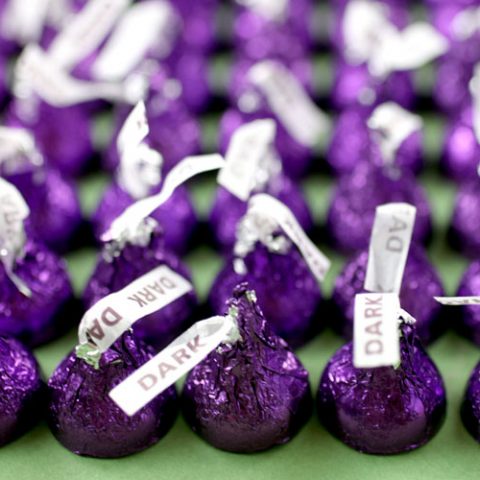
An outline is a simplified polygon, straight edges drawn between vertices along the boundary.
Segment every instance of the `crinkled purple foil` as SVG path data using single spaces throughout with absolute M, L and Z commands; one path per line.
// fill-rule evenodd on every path
M 48 342 L 67 330 L 74 323 L 66 312 L 73 297 L 72 289 L 64 261 L 43 246 L 30 240 L 25 244 L 24 256 L 16 260 L 13 272 L 27 285 L 33 294 L 29 298 L 22 294 L 7 275 L 4 267 L 0 265 L 0 334 L 16 337 L 31 347 Z
M 196 227 L 197 220 L 195 211 L 186 188 L 179 186 L 169 199 L 151 215 L 159 224 L 163 233 L 166 248 L 180 255 L 184 254 L 187 250 L 192 234 Z M 106 190 L 92 218 L 95 236 L 100 241 L 102 234 L 106 232 L 113 221 L 129 206 L 135 201 L 118 183 L 113 182 Z M 160 188 L 156 188 L 151 193 L 153 194 L 158 192 Z
M 444 290 L 439 276 L 425 254 L 419 247 L 412 245 L 408 256 L 400 293 L 400 300 L 402 308 L 409 312 L 416 320 L 415 328 L 416 332 L 423 344 L 428 344 L 437 338 L 444 330 L 440 317 L 441 305 L 434 300 L 434 296 L 444 296 Z M 352 339 L 354 318 L 354 300 L 356 294 L 365 292 L 364 287 L 368 257 L 368 251 L 363 251 L 347 263 L 340 275 L 336 278 L 332 299 L 338 311 L 339 316 L 332 327 L 348 340 Z M 422 293 L 418 294 L 420 287 Z
M 59 364 L 48 383 L 49 397 L 48 422 L 53 433 L 59 442 L 68 449 L 76 454 L 102 458 L 114 458 L 129 455 L 145 449 L 159 441 L 170 429 L 177 415 L 177 398 L 175 387 L 171 387 L 158 396 L 133 416 L 129 417 L 109 398 L 108 393 L 152 357 L 152 352 L 130 333 L 126 333 L 101 356 L 99 370 L 88 364 L 73 351 Z
M 241 340 L 231 344 L 224 344 L 210 354 L 190 372 L 183 390 L 183 410 L 186 418 L 193 430 L 215 447 L 229 451 L 246 453 L 264 450 L 276 445 L 288 442 L 304 424 L 311 414 L 311 397 L 307 371 L 282 339 L 274 334 L 259 307 L 248 293 L 248 284 L 241 284 L 235 290 L 228 306 L 237 310 L 236 316 Z
M 293 246 L 286 254 L 272 253 L 264 246 L 258 243 L 252 252 L 247 255 L 244 260 L 246 266 L 247 274 L 243 275 L 236 273 L 233 267 L 233 259 L 229 258 L 214 282 L 209 295 L 209 303 L 215 313 L 223 313 L 225 309 L 225 304 L 230 297 L 232 291 L 236 285 L 242 282 L 248 282 L 257 295 L 259 305 L 276 334 L 282 337 L 294 348 L 301 346 L 312 338 L 313 334 L 320 330 L 321 322 L 317 315 L 317 310 L 322 298 L 318 282 L 309 269 L 300 253 Z
M 127 244 L 111 262 L 100 256 L 95 269 L 86 287 L 84 294 L 84 303 L 88 308 L 109 294 L 120 290 L 139 277 L 161 265 L 167 266 L 190 281 L 190 274 L 179 258 L 165 248 L 162 235 L 157 232 L 152 237 L 149 244 L 145 247 Z M 196 293 L 192 290 L 160 310 L 147 316 L 136 322 L 133 328 L 135 335 L 158 350 L 165 347 L 191 325 L 193 314 L 197 306 Z
M 236 239 L 237 226 L 242 217 L 246 214 L 247 208 L 247 203 L 242 201 L 222 187 L 218 187 L 212 209 L 210 215 L 210 225 L 214 234 L 218 245 L 227 253 L 231 252 L 235 243 Z M 313 221 L 311 213 L 300 189 L 294 182 L 284 175 L 281 174 L 272 179 L 261 193 L 268 193 L 282 202 L 292 211 L 304 230 L 309 231 L 313 226 Z
M 464 306 L 460 307 L 460 320 L 457 324 L 458 331 L 471 341 L 480 346 L 480 306 L 473 305 L 471 306 Z M 480 296 L 480 261 L 476 260 L 469 267 L 463 276 L 458 289 L 457 296 Z
M 42 417 L 44 401 L 44 387 L 41 377 L 39 367 L 35 358 L 31 352 L 17 340 L 0 334 L 0 446 L 4 445 L 26 431 Z
M 403 324 L 401 342 L 401 363 L 399 367 L 383 367 L 368 369 L 356 369 L 353 365 L 353 344 L 349 343 L 338 350 L 329 361 L 321 377 L 317 399 L 317 405 L 321 421 L 332 434 L 350 447 L 365 453 L 386 455 L 410 451 L 427 443 L 440 429 L 446 412 L 446 402 L 445 389 L 441 375 L 432 361 L 424 350 L 410 326 Z
M 51 106 L 40 100 L 37 106 L 32 104 L 33 111 L 27 114 L 23 111 L 20 100 L 15 100 L 10 106 L 7 118 L 7 123 L 12 126 L 22 127 L 32 130 L 36 143 L 49 165 L 55 167 L 63 174 L 67 176 L 76 176 L 83 172 L 87 167 L 94 153 L 91 125 L 90 105 L 82 104 L 61 108 Z
M 371 76 L 367 65 L 351 65 L 339 55 L 335 63 L 334 80 L 331 95 L 331 100 L 334 106 L 339 109 L 343 109 L 349 107 L 380 104 L 386 101 L 393 101 L 399 104 L 404 108 L 411 109 L 414 104 L 416 97 L 414 89 L 412 73 L 408 72 L 396 72 L 392 73 L 385 79 L 377 79 Z
M 375 214 L 376 207 L 383 204 L 393 202 L 403 202 L 413 204 L 417 209 L 416 220 L 413 235 L 413 240 L 420 243 L 427 241 L 431 234 L 432 228 L 430 207 L 425 193 L 421 186 L 416 183 L 415 179 L 411 174 L 395 172 L 390 172 L 387 167 L 381 168 L 368 162 L 361 162 L 350 175 L 345 175 L 340 178 L 332 196 L 327 217 L 327 228 L 335 247 L 342 251 L 349 252 L 357 252 L 368 247 Z
M 22 194 L 30 208 L 29 223 L 36 237 L 53 250 L 59 252 L 65 252 L 70 246 L 74 236 L 82 222 L 82 214 L 79 200 L 74 183 L 64 177 L 54 169 L 48 168 L 21 172 L 10 175 L 5 175 L 5 178 L 16 186 Z
M 470 434 L 480 443 L 480 362 L 473 371 L 468 383 L 464 399 L 461 410 L 461 414 L 464 425 Z
M 305 175 L 309 167 L 313 154 L 311 149 L 299 143 L 292 137 L 278 120 L 264 104 L 260 109 L 249 114 L 233 108 L 226 111 L 222 117 L 220 124 L 219 144 L 221 152 L 226 152 L 232 136 L 236 129 L 242 125 L 260 119 L 272 118 L 276 120 L 277 130 L 275 141 L 275 146 L 282 161 L 284 173 L 292 178 L 297 179 Z
M 473 129 L 473 120 L 471 106 L 450 119 L 447 127 L 441 160 L 442 169 L 449 177 L 459 182 L 463 182 L 477 176 L 478 160 L 480 157 L 480 148 Z
M 456 196 L 451 224 L 451 228 L 455 241 L 462 252 L 473 258 L 478 258 L 480 250 L 480 231 L 478 227 L 480 219 L 480 179 L 476 176 L 465 182 L 460 187 Z
M 199 153 L 201 144 L 201 129 L 198 121 L 188 110 L 180 97 L 167 97 L 164 91 L 166 82 L 170 80 L 165 70 L 159 69 L 150 80 L 148 96 L 145 101 L 150 132 L 147 138 L 147 143 L 162 154 L 164 161 L 164 173 L 168 171 L 185 157 Z M 133 108 L 129 105 L 119 105 L 116 110 L 114 121 L 115 131 L 105 156 L 103 158 L 104 167 L 109 170 L 113 170 L 120 164 L 116 144 L 119 131 Z
M 345 109 L 337 118 L 327 154 L 327 161 L 335 174 L 340 175 L 348 174 L 362 161 L 367 159 L 378 164 L 385 163 L 368 127 L 367 122 L 372 112 L 371 108 L 356 108 Z M 423 135 L 418 131 L 409 135 L 402 143 L 396 153 L 393 164 L 401 170 L 417 174 L 422 170 L 424 164 L 423 151 Z

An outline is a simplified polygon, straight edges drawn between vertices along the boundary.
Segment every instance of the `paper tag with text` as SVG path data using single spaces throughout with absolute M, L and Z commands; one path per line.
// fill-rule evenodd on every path
M 315 245 L 307 236 L 291 211 L 283 203 L 271 196 L 266 194 L 258 194 L 251 197 L 249 204 L 249 212 L 258 213 L 269 218 L 273 219 L 300 251 L 311 271 L 318 281 L 323 281 L 330 268 L 331 264 L 329 260 Z
M 2 34 L 5 38 L 12 40 L 21 45 L 25 45 L 32 42 L 38 42 L 45 24 L 50 0 L 7 0 L 5 8 L 2 15 L 2 19 L 0 27 Z
M 276 132 L 276 125 L 274 121 L 270 119 L 264 119 L 251 122 L 241 126 L 235 131 L 231 139 L 225 158 L 225 165 L 220 171 L 217 178 L 219 184 L 241 200 L 247 201 L 255 185 L 256 173 L 262 159 L 268 155 L 274 141 Z
M 285 19 L 287 14 L 289 5 L 291 0 L 236 0 L 237 3 L 246 7 L 258 14 L 269 20 L 275 21 L 279 22 Z
M 130 4 L 130 0 L 90 0 L 79 13 L 74 16 L 71 20 L 53 41 L 49 49 L 48 54 L 57 64 L 67 71 L 72 69 L 75 65 L 92 53 L 105 39 L 117 22 L 120 17 Z
M 92 68 L 94 78 L 105 81 L 118 81 L 124 79 L 146 56 L 149 51 L 154 50 L 155 58 L 160 59 L 167 57 L 172 50 L 176 31 L 177 19 L 171 6 L 166 1 L 151 0 L 135 4 L 125 13 L 99 54 Z
M 368 121 L 368 126 L 375 134 L 375 138 L 382 153 L 383 160 L 389 164 L 393 164 L 398 150 L 404 141 L 412 134 L 422 130 L 423 126 L 423 122 L 421 117 L 406 110 L 393 102 L 387 102 L 377 107 L 373 112 Z
M 357 294 L 355 298 L 354 321 L 353 360 L 355 368 L 372 368 L 388 366 L 397 366 L 400 362 L 399 314 L 400 304 L 398 295 L 393 293 L 369 293 L 365 294 Z
M 212 154 L 208 155 L 203 155 L 187 157 L 175 166 L 168 174 L 165 178 L 162 188 L 158 194 L 142 199 L 131 205 L 118 217 L 113 221 L 109 230 L 102 236 L 102 240 L 106 242 L 119 239 L 125 236 L 128 238 L 135 238 L 136 233 L 141 223 L 155 210 L 169 199 L 177 187 L 181 185 L 191 178 L 201 173 L 222 168 L 225 163 L 223 157 L 218 154 Z
M 92 306 L 84 315 L 79 326 L 78 335 L 80 344 L 94 343 L 100 353 L 104 352 L 127 330 L 138 320 L 165 307 L 192 290 L 193 288 L 189 281 L 165 265 L 161 265 L 135 280 L 123 289 L 105 297 Z
M 480 296 L 468 296 L 460 297 L 434 297 L 435 300 L 441 304 L 447 306 L 461 306 L 476 305 L 480 305 Z
M 172 385 L 185 374 L 206 358 L 208 354 L 217 348 L 221 343 L 232 342 L 239 340 L 238 328 L 234 318 L 227 316 L 216 316 L 196 323 L 161 352 L 133 373 L 111 391 L 109 395 L 112 399 L 127 415 L 132 416 L 153 399 Z
M 393 292 L 399 294 L 411 241 L 416 215 L 416 208 L 410 204 L 402 203 L 391 203 L 377 207 L 370 241 L 368 262 L 364 286 L 365 290 L 372 292 Z
M 265 60 L 254 65 L 249 71 L 248 75 L 250 80 L 264 95 L 272 111 L 292 137 L 301 144 L 308 147 L 312 147 L 317 144 L 322 136 L 326 134 L 329 128 L 329 120 L 325 113 L 320 110 L 310 98 L 296 78 L 286 67 L 276 61 Z

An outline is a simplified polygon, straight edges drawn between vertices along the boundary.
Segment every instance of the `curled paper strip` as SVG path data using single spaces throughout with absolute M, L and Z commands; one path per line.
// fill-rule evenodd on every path
M 130 0 L 90 0 L 79 13 L 75 15 L 54 40 L 50 46 L 48 54 L 57 64 L 67 71 L 73 68 L 77 63 L 85 58 L 95 50 L 104 40 L 111 31 L 120 17 L 130 4 Z
M 21 163 L 27 161 L 34 165 L 41 165 L 43 162 L 43 158 L 36 148 L 34 138 L 31 132 L 22 128 L 4 127 L 0 127 L 0 165 L 7 165 L 6 169 L 14 171 Z
M 237 3 L 244 6 L 248 8 L 267 19 L 274 21 L 280 22 L 285 19 L 290 0 L 236 0 Z
M 480 7 L 472 6 L 473 7 L 466 8 L 457 14 L 454 18 L 452 24 L 452 30 L 456 39 L 462 41 L 467 40 L 473 36 L 476 33 L 480 31 Z
M 105 352 L 117 339 L 137 321 L 146 316 L 163 308 L 192 290 L 192 285 L 183 277 L 163 264 L 140 277 L 121 290 L 105 297 L 92 306 L 85 314 L 80 323 L 78 333 L 79 345 L 90 344 L 98 354 Z
M 476 305 L 480 305 L 480 296 L 465 296 L 463 297 L 434 297 L 435 300 L 441 304 L 447 306 L 461 306 Z
M 127 415 L 132 416 L 150 401 L 169 387 L 199 363 L 211 352 L 223 343 L 233 343 L 240 339 L 238 327 L 234 318 L 230 316 L 217 316 L 198 322 L 175 340 L 167 347 L 112 390 L 109 395 L 112 399 Z
M 318 143 L 321 136 L 326 134 L 329 128 L 329 120 L 325 113 L 320 110 L 310 98 L 296 78 L 288 69 L 278 62 L 267 60 L 255 64 L 249 71 L 248 75 L 251 82 L 264 94 L 271 109 L 289 133 L 293 137 L 300 143 L 308 147 L 313 147 Z
M 470 82 L 469 87 L 472 98 L 473 108 L 473 126 L 475 135 L 478 143 L 480 144 L 480 63 L 477 63 L 474 69 L 474 74 Z
M 383 159 L 390 164 L 394 163 L 395 157 L 398 150 L 404 141 L 413 133 L 419 131 L 423 128 L 423 122 L 421 117 L 410 112 L 404 109 L 394 102 L 387 102 L 377 107 L 373 112 L 368 121 L 368 127 L 375 133 L 376 140 L 382 153 Z
M 399 295 L 392 293 L 368 293 L 366 294 L 357 294 L 355 298 L 354 323 L 353 363 L 356 368 L 373 368 L 385 366 L 397 366 L 400 362 L 400 347 L 398 321 L 400 306 Z
M 247 214 L 258 215 L 265 218 L 273 220 L 278 226 L 297 247 L 300 251 L 311 271 L 318 281 L 323 281 L 330 268 L 331 264 L 329 260 L 314 244 L 307 236 L 291 211 L 281 202 L 267 194 L 258 194 L 251 197 Z
M 102 240 L 106 242 L 127 238 L 133 240 L 142 222 L 146 218 L 155 210 L 169 199 L 177 187 L 198 174 L 205 172 L 222 168 L 225 163 L 223 157 L 218 154 L 213 154 L 209 155 L 204 155 L 187 157 L 175 166 L 168 174 L 165 178 L 161 191 L 157 194 L 140 200 L 127 208 L 112 224 L 109 230 L 102 236 Z
M 225 159 L 225 165 L 220 171 L 217 178 L 219 184 L 241 200 L 247 201 L 256 185 L 256 174 L 261 162 L 270 155 L 276 132 L 276 125 L 274 121 L 270 119 L 264 119 L 251 122 L 241 126 L 234 132 L 227 151 Z
M 364 286 L 365 290 L 372 292 L 393 292 L 397 294 L 400 292 L 404 271 L 407 259 L 416 216 L 416 208 L 410 204 L 402 203 L 391 203 L 377 207 L 370 241 L 368 262 Z

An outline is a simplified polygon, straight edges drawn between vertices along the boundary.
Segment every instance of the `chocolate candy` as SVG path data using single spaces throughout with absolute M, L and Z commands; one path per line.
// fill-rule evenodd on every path
M 222 187 L 218 187 L 213 206 L 211 211 L 209 220 L 217 242 L 225 252 L 231 252 L 236 239 L 237 226 L 240 220 L 247 212 L 247 204 L 236 197 Z M 300 189 L 294 182 L 281 173 L 269 179 L 266 184 L 259 190 L 278 199 L 290 208 L 301 225 L 304 230 L 309 231 L 313 226 L 313 220 L 307 204 Z
M 101 356 L 98 366 L 90 365 L 73 350 L 59 365 L 48 382 L 49 398 L 48 421 L 51 429 L 58 441 L 68 449 L 76 454 L 103 458 L 113 458 L 129 455 L 145 449 L 159 441 L 170 429 L 175 419 L 177 411 L 176 392 L 174 387 L 169 388 L 132 417 L 127 416 L 107 395 L 110 390 L 145 363 L 153 356 L 151 351 L 131 333 L 126 333 Z
M 128 242 L 124 245 L 118 246 L 106 244 L 103 254 L 99 258 L 97 264 L 84 292 L 84 303 L 88 308 L 106 296 L 123 288 L 136 279 L 162 264 L 189 280 L 191 278 L 187 269 L 176 256 L 165 248 L 163 237 L 157 226 L 154 231 L 150 233 L 143 245 L 136 245 Z M 193 314 L 197 304 L 196 296 L 193 290 L 156 312 L 146 316 L 136 323 L 133 329 L 136 336 L 158 349 L 165 347 L 180 334 L 190 326 Z
M 353 345 L 349 343 L 338 350 L 329 361 L 321 377 L 318 393 L 317 404 L 319 415 L 322 422 L 331 433 L 349 446 L 364 453 L 377 454 L 393 454 L 413 450 L 427 443 L 440 429 L 445 415 L 446 407 L 445 389 L 442 378 L 436 367 L 421 345 L 412 326 L 403 324 L 401 328 L 401 364 L 397 367 L 382 367 L 367 369 L 358 369 L 353 366 Z
M 241 339 L 232 344 L 226 344 L 211 353 L 191 371 L 184 386 L 182 402 L 185 416 L 192 429 L 215 447 L 225 450 L 244 453 L 265 450 L 275 445 L 287 443 L 304 424 L 311 414 L 311 398 L 307 372 L 300 362 L 284 341 L 275 335 L 257 303 L 254 292 L 250 290 L 247 284 L 241 284 L 234 290 L 233 297 L 228 303 L 230 314 L 236 319 Z
M 41 379 L 40 370 L 36 360 L 32 353 L 18 341 L 8 336 L 0 335 L 0 446 L 4 445 L 26 431 L 42 417 L 45 400 L 44 395 L 44 385 Z
M 412 245 L 409 252 L 403 278 L 400 294 L 401 306 L 416 318 L 415 328 L 416 334 L 425 345 L 436 339 L 443 330 L 440 319 L 441 306 L 434 300 L 434 296 L 443 296 L 444 292 L 441 281 L 437 273 L 420 247 Z M 333 328 L 348 340 L 352 339 L 353 331 L 354 307 L 355 294 L 365 292 L 364 285 L 368 256 L 368 250 L 359 253 L 346 264 L 342 272 L 336 279 L 332 298 L 339 315 L 333 322 Z M 422 288 L 422 294 L 417 293 L 420 284 Z
M 431 234 L 431 213 L 426 195 L 421 187 L 417 185 L 413 176 L 405 172 L 400 173 L 387 167 L 380 167 L 366 161 L 359 164 L 351 174 L 341 177 L 333 194 L 328 212 L 327 227 L 332 240 L 336 248 L 346 252 L 355 252 L 367 248 L 374 217 L 376 206 L 386 203 L 395 202 L 404 202 L 414 205 L 417 209 L 416 221 L 413 236 L 415 242 L 425 242 Z
M 461 409 L 461 414 L 463 422 L 468 432 L 472 435 L 474 439 L 480 442 L 480 362 L 473 371 L 468 383 Z
M 29 346 L 36 346 L 48 342 L 67 330 L 72 324 L 71 315 L 67 313 L 73 297 L 72 289 L 64 261 L 40 244 L 27 239 L 22 256 L 16 259 L 12 273 L 32 291 L 29 297 L 20 292 L 9 276 L 4 266 L 0 264 L 0 334 L 12 336 L 19 339 Z

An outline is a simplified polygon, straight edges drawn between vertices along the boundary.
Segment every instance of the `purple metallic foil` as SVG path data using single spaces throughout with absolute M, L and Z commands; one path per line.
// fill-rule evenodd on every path
M 36 360 L 32 353 L 18 341 L 7 336 L 0 335 L 0 447 L 16 438 L 30 428 L 43 416 L 44 394 L 44 386 L 41 379 L 40 370 Z
M 337 175 L 349 174 L 363 159 L 368 159 L 380 165 L 385 162 L 382 158 L 378 147 L 373 138 L 367 123 L 372 112 L 371 108 L 348 108 L 339 114 L 336 122 L 327 154 L 327 161 L 333 171 Z M 402 143 L 396 153 L 393 164 L 401 170 L 417 174 L 422 170 L 424 164 L 423 151 L 423 135 L 418 131 L 409 135 Z
M 403 325 L 401 329 L 402 335 L 400 342 L 401 354 L 401 364 L 397 367 L 383 367 L 367 369 L 358 369 L 353 366 L 353 344 L 349 343 L 338 350 L 329 361 L 321 377 L 318 393 L 317 404 L 319 415 L 322 422 L 331 433 L 352 448 L 365 453 L 386 455 L 410 451 L 427 443 L 440 429 L 445 415 L 446 407 L 445 389 L 441 375 L 415 335 L 414 330 L 408 325 Z
M 163 233 L 166 248 L 179 255 L 185 254 L 187 250 L 197 222 L 196 214 L 186 187 L 178 187 L 169 199 L 151 215 L 158 223 Z M 95 236 L 100 241 L 102 234 L 106 232 L 114 220 L 129 206 L 136 200 L 124 190 L 118 183 L 114 181 L 106 190 L 92 218 Z M 154 188 L 151 194 L 157 193 L 162 187 Z
M 402 308 L 409 312 L 416 320 L 415 331 L 424 345 L 430 343 L 438 337 L 444 330 L 440 315 L 441 305 L 434 300 L 434 296 L 444 296 L 444 290 L 439 276 L 425 254 L 419 246 L 412 245 L 409 252 L 403 278 L 400 294 L 400 301 Z M 335 282 L 332 299 L 339 315 L 333 324 L 333 328 L 349 341 L 353 338 L 354 304 L 355 295 L 359 293 L 365 293 L 364 284 L 368 259 L 368 251 L 362 251 L 347 263 Z M 418 292 L 421 287 L 421 294 Z
M 426 242 L 430 237 L 432 230 L 430 207 L 425 192 L 416 182 L 414 177 L 405 172 L 401 174 L 386 167 L 381 168 L 368 162 L 361 162 L 350 175 L 345 175 L 339 179 L 337 186 L 333 193 L 327 217 L 327 229 L 334 245 L 338 249 L 345 252 L 357 252 L 368 247 L 376 207 L 383 204 L 393 202 L 403 202 L 413 204 L 417 209 L 416 220 L 413 235 L 413 242 Z
M 457 330 L 463 335 L 480 347 L 480 306 L 476 305 L 472 305 L 470 306 L 464 306 L 460 307 L 460 318 L 459 322 L 456 322 Z M 480 261 L 476 260 L 469 267 L 463 276 L 458 289 L 457 296 L 480 296 Z
M 18 258 L 14 266 L 13 273 L 22 280 L 31 291 L 31 298 L 22 294 L 8 276 L 4 267 L 0 265 L 0 334 L 12 336 L 19 339 L 31 347 L 37 346 L 50 341 L 66 331 L 74 322 L 66 312 L 72 299 L 73 294 L 65 263 L 57 256 L 42 245 L 29 240 L 25 245 L 23 257 Z
M 319 285 L 303 258 L 296 248 L 292 246 L 286 254 L 270 252 L 263 244 L 257 243 L 253 251 L 244 258 L 247 273 L 243 275 L 236 272 L 233 265 L 233 258 L 229 258 L 214 282 L 209 295 L 209 303 L 215 313 L 222 313 L 234 287 L 238 284 L 246 281 L 257 294 L 259 305 L 275 333 L 283 338 L 294 348 L 301 346 L 309 340 L 320 330 L 322 321 L 317 317 L 318 310 L 322 297 Z
M 468 383 L 461 409 L 461 414 L 463 422 L 466 428 L 476 441 L 480 442 L 480 362 L 473 371 Z
M 217 190 L 210 216 L 209 222 L 217 242 L 224 252 L 231 253 L 236 240 L 237 225 L 242 217 L 247 213 L 247 203 L 239 199 L 224 188 L 219 186 Z M 300 189 L 294 182 L 284 175 L 280 174 L 270 180 L 266 187 L 260 193 L 266 193 L 276 198 L 282 202 L 292 211 L 302 227 L 306 231 L 310 230 L 313 226 L 313 219 L 311 213 Z
M 224 344 L 194 368 L 187 378 L 183 392 L 183 410 L 187 421 L 195 432 L 215 447 L 223 450 L 245 453 L 260 451 L 290 441 L 311 415 L 311 397 L 307 371 L 284 341 L 275 335 L 246 284 L 241 284 L 234 290 L 233 297 L 228 304 L 229 309 L 234 309 L 241 339 L 232 344 Z
M 88 308 L 109 294 L 120 290 L 141 276 L 161 265 L 165 265 L 191 282 L 190 274 L 178 257 L 166 249 L 162 234 L 157 230 L 152 236 L 148 245 L 144 247 L 128 244 L 123 247 L 113 259 L 107 259 L 100 254 L 97 264 L 84 292 L 84 303 Z M 162 309 L 147 316 L 135 323 L 133 330 L 136 336 L 158 350 L 165 347 L 191 325 L 192 317 L 197 306 L 196 294 L 193 289 L 189 293 L 185 294 Z
M 130 333 L 126 333 L 102 355 L 98 370 L 88 364 L 73 351 L 59 364 L 48 383 L 49 397 L 48 422 L 53 433 L 59 442 L 68 449 L 76 454 L 102 458 L 114 458 L 129 455 L 145 449 L 158 442 L 170 429 L 176 417 L 177 405 L 175 387 L 171 387 L 158 396 L 132 417 L 125 414 L 108 396 L 108 392 L 135 371 L 152 357 L 152 352 Z

